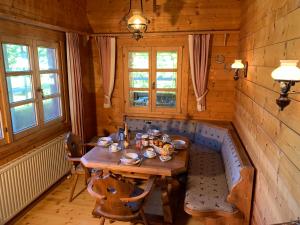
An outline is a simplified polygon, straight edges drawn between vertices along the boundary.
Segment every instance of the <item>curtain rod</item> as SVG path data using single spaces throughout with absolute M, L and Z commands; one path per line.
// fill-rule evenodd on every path
M 208 30 L 190 31 L 174 31 L 156 32 L 146 32 L 142 35 L 145 37 L 150 36 L 162 36 L 181 35 L 200 34 L 222 34 L 226 33 L 228 34 L 233 33 L 237 33 L 241 32 L 237 29 L 233 29 L 231 30 Z M 97 33 L 88 35 L 91 37 L 96 36 L 103 36 L 122 37 L 127 37 L 131 35 L 131 33 L 129 32 L 124 32 L 120 33 Z
M 43 22 L 41 22 L 26 18 L 22 18 L 17 16 L 10 15 L 3 13 L 0 12 L 0 19 L 2 19 L 6 20 L 23 24 L 27 25 L 36 26 L 34 27 L 44 28 L 56 31 L 67 32 L 72 32 L 77 33 L 83 35 L 88 35 L 88 33 L 86 32 L 79 31 L 55 25 L 48 24 Z

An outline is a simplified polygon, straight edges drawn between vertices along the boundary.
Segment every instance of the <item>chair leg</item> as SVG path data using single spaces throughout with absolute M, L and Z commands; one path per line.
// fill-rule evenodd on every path
M 69 202 L 72 202 L 74 193 L 78 179 L 79 175 L 77 174 L 75 174 L 73 186 L 72 186 L 69 198 Z
M 142 218 L 144 225 L 149 225 L 144 212 L 142 208 L 140 211 L 140 214 Z
M 104 225 L 105 221 L 105 219 L 106 218 L 102 217 L 100 219 L 100 225 Z
M 85 185 L 89 184 L 88 183 L 88 179 L 89 181 L 90 176 L 88 168 L 84 167 L 85 175 Z

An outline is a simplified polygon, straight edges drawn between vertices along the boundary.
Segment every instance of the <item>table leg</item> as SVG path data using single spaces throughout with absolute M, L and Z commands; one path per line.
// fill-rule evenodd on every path
M 170 196 L 167 179 L 166 177 L 162 177 L 161 180 L 161 195 L 163 211 L 164 218 L 164 222 L 173 224 L 172 223 L 173 221 L 173 219 L 171 207 Z

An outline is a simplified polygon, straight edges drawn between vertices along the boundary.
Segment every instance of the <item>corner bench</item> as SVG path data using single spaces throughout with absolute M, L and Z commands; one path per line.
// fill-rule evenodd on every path
M 190 150 L 190 164 L 189 168 L 184 209 L 189 214 L 193 216 L 200 216 L 205 218 L 205 224 L 224 224 L 228 225 L 239 224 L 247 225 L 249 223 L 251 204 L 253 181 L 254 170 L 243 148 L 236 135 L 233 131 L 208 125 L 203 125 L 202 129 L 196 133 L 195 141 Z
M 193 216 L 203 217 L 206 225 L 218 224 L 227 225 L 249 225 L 252 194 L 254 170 L 236 134 L 233 129 L 225 128 L 203 122 L 190 120 L 159 120 L 155 119 L 145 120 L 134 118 L 126 118 L 129 128 L 134 131 L 139 131 L 145 129 L 145 121 L 151 121 L 151 126 L 172 134 L 182 135 L 188 137 L 192 143 L 189 154 L 190 158 L 185 200 L 184 205 L 185 212 Z

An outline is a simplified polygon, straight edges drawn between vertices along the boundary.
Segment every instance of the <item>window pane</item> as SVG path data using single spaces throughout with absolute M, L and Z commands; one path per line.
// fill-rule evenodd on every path
M 147 72 L 130 72 L 129 76 L 130 82 L 130 87 L 135 88 L 148 88 L 149 86 L 149 73 Z
M 30 69 L 29 59 L 28 46 L 24 45 L 10 44 L 3 44 L 3 51 L 5 66 L 5 71 L 8 72 L 25 71 L 29 71 Z
M 8 90 L 9 98 L 10 103 L 15 102 L 31 99 L 33 98 L 32 87 L 31 75 L 24 75 L 20 76 L 11 76 L 7 77 L 7 86 Z
M 58 97 L 56 98 L 54 98 L 43 100 L 43 105 L 44 117 L 44 121 L 46 122 L 55 119 L 59 118 L 61 115 L 61 109 L 60 98 Z
M 176 92 L 172 92 L 158 91 L 156 94 L 156 106 L 159 107 L 165 107 L 172 108 L 176 107 Z
M 11 112 L 13 131 L 15 133 L 17 133 L 23 130 L 36 126 L 36 117 L 35 108 L 33 103 L 28 103 L 30 104 L 27 104 L 11 108 Z
M 156 83 L 157 81 L 157 88 L 176 88 L 176 81 L 177 73 L 175 72 L 157 72 Z
M 147 52 L 129 52 L 129 63 L 128 61 L 129 68 L 134 69 L 148 69 L 149 67 L 149 53 Z
M 130 94 L 130 98 L 131 106 L 148 106 L 149 102 L 149 96 L 148 91 L 131 91 Z
M 54 94 L 59 93 L 59 79 L 57 74 L 41 74 L 41 86 L 43 90 L 43 93 L 45 96 Z
M 39 69 L 42 70 L 48 70 L 57 69 L 56 60 L 56 50 L 53 48 L 38 47 L 38 51 L 39 65 Z
M 175 51 L 170 51 L 166 52 L 157 52 L 157 68 L 160 69 L 176 69 L 177 67 L 177 52 Z

